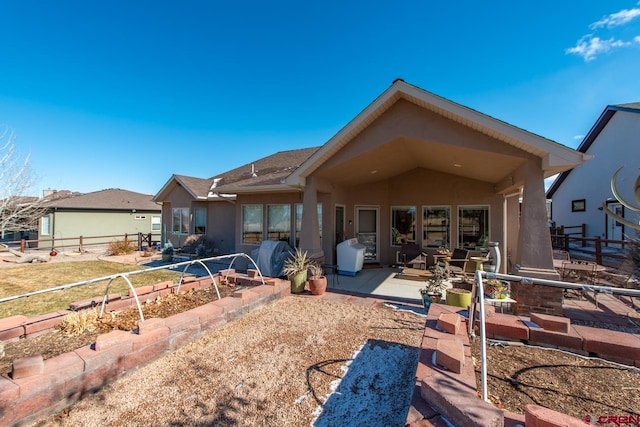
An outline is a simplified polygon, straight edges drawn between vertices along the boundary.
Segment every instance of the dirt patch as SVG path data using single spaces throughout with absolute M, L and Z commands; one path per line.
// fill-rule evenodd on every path
M 492 345 L 487 348 L 487 385 L 490 401 L 500 408 L 523 414 L 527 404 L 535 404 L 582 419 L 586 416 L 620 416 L 629 415 L 640 416 L 640 369 L 628 368 L 600 360 L 590 360 L 560 351 L 526 346 L 502 345 Z M 479 339 L 472 346 L 472 352 L 476 366 L 476 381 L 480 391 L 481 385 Z

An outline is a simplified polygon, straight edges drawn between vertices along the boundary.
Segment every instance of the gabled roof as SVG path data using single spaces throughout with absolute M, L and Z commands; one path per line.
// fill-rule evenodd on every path
M 541 158 L 545 177 L 551 176 L 582 163 L 588 159 L 578 154 L 575 150 L 501 121 L 436 95 L 398 79 L 392 85 L 325 144 L 299 168 L 287 178 L 286 183 L 295 186 L 304 185 L 305 179 L 344 146 L 400 100 L 403 99 L 467 127 Z M 453 169 L 449 173 L 456 173 Z
M 152 199 L 155 202 L 160 202 L 168 195 L 171 190 L 177 186 L 180 186 L 186 190 L 191 196 L 194 199 L 206 200 L 208 191 L 214 181 L 211 177 L 206 179 L 182 175 L 174 174 L 156 194 Z
M 609 122 L 616 112 L 621 111 L 635 113 L 640 113 L 640 102 L 635 102 L 633 103 L 620 104 L 612 105 L 608 105 L 584 138 L 576 150 L 586 154 L 591 146 Z M 572 171 L 571 169 L 559 174 L 547 191 L 546 198 L 552 198 L 553 195 Z
M 332 138 L 322 146 L 279 152 L 205 180 L 197 178 L 174 175 L 154 197 L 153 201 L 162 201 L 179 184 L 196 200 L 233 199 L 237 193 L 246 193 L 288 191 L 305 185 L 305 179 L 400 100 L 407 101 L 470 129 L 512 146 L 519 150 L 541 158 L 545 177 L 551 176 L 583 163 L 589 158 L 572 149 L 463 106 L 406 83 L 397 79 L 390 87 Z M 521 159 L 512 157 L 508 166 L 499 160 L 507 158 L 501 153 L 482 153 L 483 159 L 477 159 L 477 151 L 466 149 L 464 153 L 474 165 L 467 169 L 467 178 L 496 182 L 495 177 L 501 172 L 500 178 Z M 418 166 L 432 169 L 437 166 L 440 172 L 461 175 L 455 162 L 443 162 L 436 156 L 422 149 L 418 161 Z M 500 164 L 502 169 L 494 174 L 495 168 L 486 168 L 483 164 Z M 462 148 L 448 154 L 451 158 L 463 152 Z M 354 165 L 353 171 L 361 170 L 360 165 Z M 379 158 L 378 162 L 384 162 L 385 158 Z M 203 190 L 208 185 L 207 193 Z
M 60 198 L 44 202 L 43 206 L 49 208 L 77 209 L 98 210 L 125 210 L 152 211 L 161 211 L 160 206 L 152 201 L 152 196 L 120 189 L 106 189 L 104 190 L 83 194 L 73 194 L 68 197 Z

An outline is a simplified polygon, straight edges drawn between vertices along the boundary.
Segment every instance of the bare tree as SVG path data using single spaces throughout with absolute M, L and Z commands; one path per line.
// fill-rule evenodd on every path
M 0 130 L 0 236 L 4 236 L 6 231 L 27 231 L 37 229 L 38 220 L 43 214 L 45 210 L 43 198 L 26 196 L 34 184 L 34 179 L 30 172 L 29 165 L 29 155 L 22 160 L 16 152 L 14 132 L 6 127 Z

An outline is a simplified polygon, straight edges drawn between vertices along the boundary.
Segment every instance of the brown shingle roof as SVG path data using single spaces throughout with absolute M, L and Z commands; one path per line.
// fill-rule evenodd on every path
M 196 197 L 202 197 L 206 198 L 209 190 L 214 180 L 211 178 L 206 179 L 193 177 L 182 175 L 174 175 L 174 178 L 193 195 Z
M 232 186 L 233 188 L 244 187 L 254 187 L 266 185 L 281 184 L 284 179 L 321 147 L 309 147 L 311 148 L 298 149 L 278 152 L 274 154 L 244 165 L 222 174 L 211 178 L 211 180 L 219 180 L 216 185 L 216 191 L 225 192 L 225 187 Z M 252 177 L 252 171 L 256 173 Z
M 160 206 L 152 201 L 152 196 L 120 189 L 106 189 L 104 190 L 61 198 L 45 202 L 44 206 L 51 207 L 78 209 L 97 209 L 120 210 L 128 210 L 135 209 L 141 211 L 161 211 Z

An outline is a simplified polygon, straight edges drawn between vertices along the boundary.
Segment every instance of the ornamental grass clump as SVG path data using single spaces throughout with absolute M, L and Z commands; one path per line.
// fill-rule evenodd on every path
M 297 247 L 295 253 L 285 261 L 283 272 L 286 276 L 291 277 L 296 275 L 300 273 L 307 272 L 308 270 L 313 264 L 312 260 L 308 256 L 307 252 L 303 251 Z
M 127 239 L 119 240 L 110 242 L 108 246 L 108 253 L 112 255 L 126 255 L 132 253 L 137 250 L 136 245 L 131 241 Z
M 89 309 L 70 313 L 65 316 L 58 327 L 61 332 L 68 336 L 72 336 L 79 335 L 85 332 L 91 332 L 95 331 L 97 326 L 98 312 L 96 309 Z

